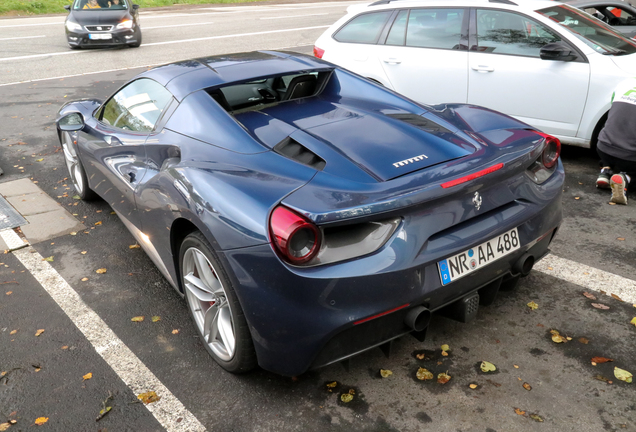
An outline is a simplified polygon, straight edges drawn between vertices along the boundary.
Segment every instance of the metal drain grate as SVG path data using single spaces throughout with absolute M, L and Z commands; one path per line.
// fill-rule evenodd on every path
M 27 222 L 11 205 L 5 198 L 0 195 L 0 230 L 11 228 L 13 228 L 27 224 Z

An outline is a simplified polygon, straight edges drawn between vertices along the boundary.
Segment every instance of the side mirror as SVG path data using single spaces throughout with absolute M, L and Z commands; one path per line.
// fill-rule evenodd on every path
M 133 4 L 132 7 L 133 10 L 137 10 L 139 9 L 139 5 L 137 4 Z
M 572 61 L 578 59 L 578 54 L 567 44 L 561 41 L 555 42 L 544 45 L 540 50 L 540 57 L 542 60 L 565 61 L 565 62 Z
M 69 5 L 65 5 L 62 7 L 68 11 L 72 10 L 71 9 L 71 6 Z
M 85 125 L 83 118 L 81 114 L 77 112 L 73 112 L 64 116 L 58 120 L 58 126 L 60 130 L 65 131 L 78 131 L 83 129 Z

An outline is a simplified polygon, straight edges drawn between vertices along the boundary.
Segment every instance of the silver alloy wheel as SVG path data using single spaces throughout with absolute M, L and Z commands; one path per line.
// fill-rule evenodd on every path
M 69 132 L 63 132 L 62 137 L 62 146 L 66 164 L 72 182 L 77 192 L 81 194 L 84 192 L 84 182 L 82 172 L 82 168 L 79 162 L 79 160 L 73 144 L 73 140 Z
M 194 317 L 197 327 L 211 350 L 218 358 L 224 361 L 230 361 L 234 356 L 236 345 L 236 340 L 234 328 L 234 321 L 225 290 L 217 275 L 217 272 L 204 254 L 199 249 L 192 247 L 184 253 L 182 266 L 188 304 Z

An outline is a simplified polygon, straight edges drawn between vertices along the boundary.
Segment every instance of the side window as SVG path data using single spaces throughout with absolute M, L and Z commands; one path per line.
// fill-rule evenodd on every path
M 408 25 L 406 37 L 406 46 L 443 49 L 458 49 L 461 37 L 461 31 L 464 13 L 464 9 L 412 9 L 408 19 Z
M 393 11 L 390 10 L 360 15 L 350 21 L 334 35 L 334 39 L 340 42 L 351 43 L 363 43 L 374 44 L 376 43 L 383 28 Z
M 540 48 L 549 43 L 559 41 L 562 39 L 553 33 L 544 26 L 524 16 L 515 13 L 493 10 L 477 10 L 477 36 L 478 42 L 477 50 L 481 52 L 536 57 L 540 57 Z
M 115 94 L 105 105 L 101 113 L 100 120 L 105 123 L 115 127 L 127 130 L 143 132 L 151 131 L 163 111 L 172 99 L 172 95 L 163 86 L 152 80 L 142 78 L 131 83 Z
M 401 10 L 393 23 L 385 44 L 390 45 L 400 45 L 400 46 L 405 44 L 405 34 L 408 15 L 409 10 Z
M 606 15 L 609 17 L 608 24 L 612 26 L 632 26 L 636 25 L 636 16 L 631 12 L 620 7 L 607 7 L 608 14 Z

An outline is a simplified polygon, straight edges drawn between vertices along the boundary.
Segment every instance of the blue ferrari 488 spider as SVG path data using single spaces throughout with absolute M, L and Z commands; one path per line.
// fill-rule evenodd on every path
M 187 304 L 206 349 L 223 368 L 231 372 L 244 372 L 256 366 L 289 376 L 351 357 L 372 347 L 386 347 L 392 340 L 409 332 L 422 340 L 434 310 L 466 323 L 475 316 L 479 305 L 490 304 L 499 290 L 513 287 L 546 252 L 562 220 L 561 197 L 564 176 L 558 140 L 510 117 L 481 107 L 459 104 L 423 106 L 339 67 L 305 55 L 277 52 L 256 52 L 203 58 L 161 66 L 138 75 L 105 101 L 83 100 L 64 105 L 58 114 L 57 129 L 71 180 L 82 200 L 100 197 L 107 201 Z

